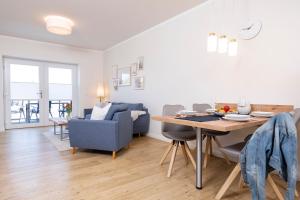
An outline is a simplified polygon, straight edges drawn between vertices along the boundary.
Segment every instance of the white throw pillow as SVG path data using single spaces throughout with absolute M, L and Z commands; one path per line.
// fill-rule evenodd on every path
M 108 112 L 110 107 L 111 107 L 111 103 L 107 104 L 106 106 L 102 107 L 102 108 L 98 106 L 94 106 L 92 112 L 91 116 L 91 120 L 104 120 L 104 119 Z
M 131 116 L 133 121 L 137 120 L 139 116 L 146 114 L 146 112 L 145 111 L 133 110 L 131 112 Z

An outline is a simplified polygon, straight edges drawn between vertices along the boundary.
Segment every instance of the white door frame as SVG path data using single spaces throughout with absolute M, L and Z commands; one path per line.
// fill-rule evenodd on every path
M 74 64 L 67 64 L 54 62 L 34 60 L 30 59 L 26 59 L 10 57 L 3 57 L 4 63 L 4 99 L 5 111 L 4 115 L 5 123 L 5 129 L 22 128 L 45 126 L 50 125 L 49 120 L 49 116 L 48 112 L 49 106 L 49 92 L 48 75 L 48 71 L 49 67 L 58 68 L 63 68 L 72 69 L 72 98 L 73 112 L 72 110 L 73 115 L 77 115 L 79 109 L 78 107 L 79 103 L 78 80 L 78 65 Z M 39 99 L 40 103 L 40 111 L 39 115 L 40 119 L 38 123 L 29 123 L 15 124 L 11 124 L 10 113 L 11 115 L 10 96 L 10 64 L 15 64 L 28 65 L 39 66 L 39 88 L 42 93 L 42 98 Z

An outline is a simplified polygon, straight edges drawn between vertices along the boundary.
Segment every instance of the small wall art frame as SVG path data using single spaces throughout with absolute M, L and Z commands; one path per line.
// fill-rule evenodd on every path
M 142 56 L 138 57 L 138 63 L 137 61 L 138 66 L 138 70 L 140 71 L 144 70 L 144 58 L 145 57 Z
M 134 82 L 133 80 L 134 84 L 134 89 L 137 90 L 143 90 L 144 88 L 145 81 L 144 76 L 137 76 L 135 77 L 134 78 Z
M 131 70 L 132 76 L 137 76 L 138 72 L 138 63 L 133 63 L 131 66 Z
M 112 82 L 113 87 L 116 91 L 118 89 L 118 85 L 119 81 L 118 79 L 113 79 Z
M 113 65 L 112 68 L 112 79 L 117 79 L 118 77 L 118 65 Z
M 118 71 L 118 85 L 119 87 L 124 86 L 130 86 L 131 84 L 131 67 L 125 67 L 123 68 L 119 68 Z

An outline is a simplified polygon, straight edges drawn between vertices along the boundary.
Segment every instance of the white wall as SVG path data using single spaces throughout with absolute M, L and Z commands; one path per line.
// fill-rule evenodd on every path
M 296 0 L 285 1 L 281 0 L 259 0 L 243 1 L 237 5 L 238 11 L 235 15 L 231 6 L 233 2 L 241 2 L 233 0 L 227 0 L 226 9 L 223 13 L 221 7 L 223 1 L 210 1 L 134 37 L 104 52 L 104 79 L 108 85 L 111 101 L 142 102 L 149 108 L 151 115 L 161 114 L 163 104 L 184 104 L 189 110 L 193 103 L 209 102 L 236 102 L 241 98 L 245 98 L 252 103 L 281 104 L 292 104 L 300 108 L 300 96 L 299 92 L 300 84 L 299 76 L 300 72 L 299 40 L 300 30 L 300 1 Z M 207 54 L 206 49 L 206 41 L 208 33 L 212 31 L 223 32 L 227 34 L 236 35 L 237 26 L 249 18 L 263 20 L 263 29 L 258 37 L 249 41 L 239 41 L 239 56 L 233 57 L 217 54 Z M 145 68 L 144 72 L 145 78 L 145 90 L 134 90 L 130 87 L 121 87 L 118 91 L 114 91 L 111 83 L 112 65 L 127 66 L 136 61 L 137 56 L 144 56 Z M 162 139 L 160 132 L 160 123 L 151 120 L 149 136 Z M 223 143 L 231 143 L 242 138 L 242 134 L 232 134 L 223 138 Z
M 4 122 L 3 95 L 3 56 L 9 56 L 32 59 L 67 63 L 78 64 L 79 68 L 79 109 L 82 110 L 83 108 L 92 106 L 97 100 L 96 97 L 96 92 L 98 84 L 102 82 L 103 66 L 103 56 L 101 51 L 96 51 L 76 48 L 53 44 L 23 39 L 4 36 L 0 36 L 0 75 L 1 79 L 0 84 L 0 131 L 3 131 L 4 127 Z

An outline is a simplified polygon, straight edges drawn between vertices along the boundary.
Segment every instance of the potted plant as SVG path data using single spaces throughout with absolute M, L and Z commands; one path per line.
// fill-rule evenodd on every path
M 65 109 L 67 114 L 67 119 L 70 119 L 71 118 L 72 108 L 72 104 L 68 103 L 65 105 Z

